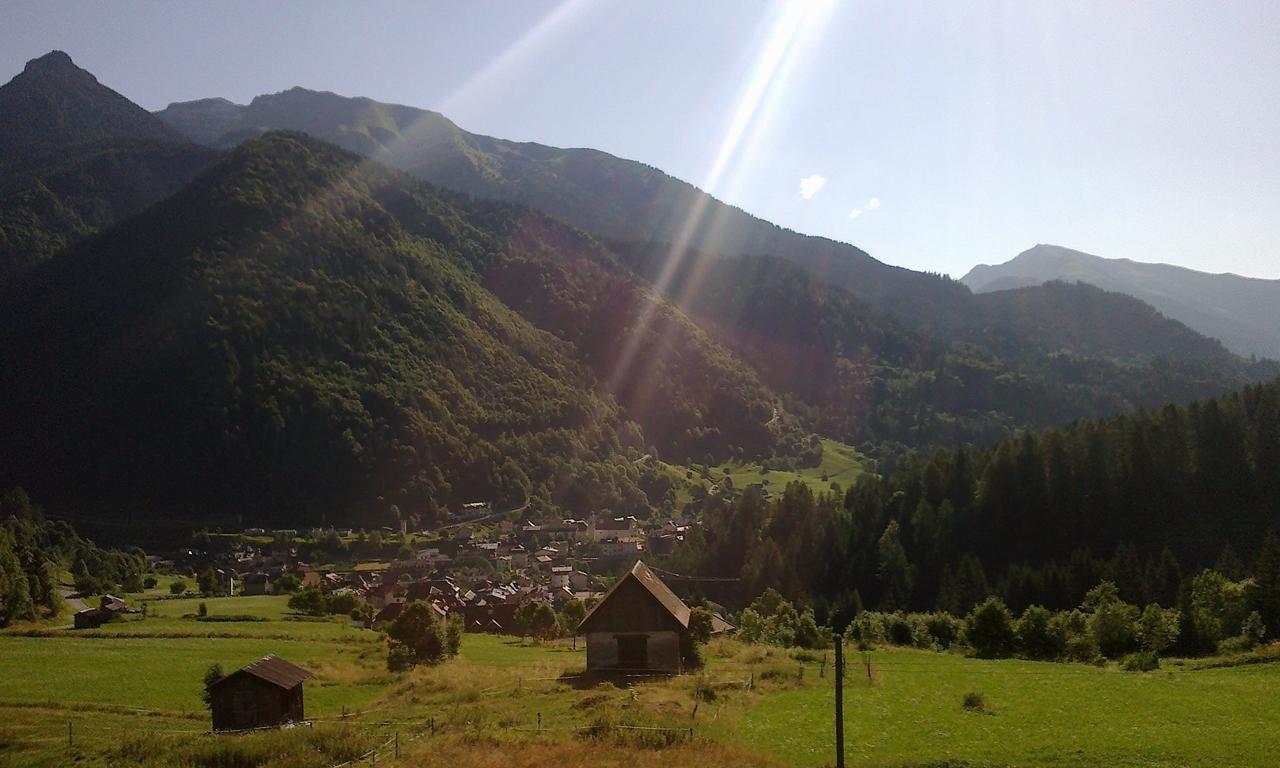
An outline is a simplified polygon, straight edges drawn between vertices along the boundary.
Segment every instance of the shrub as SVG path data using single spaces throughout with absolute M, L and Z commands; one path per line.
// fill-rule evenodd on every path
M 1177 610 L 1160 608 L 1157 604 L 1147 605 L 1139 619 L 1137 631 L 1139 643 L 1144 650 L 1158 655 L 1176 642 L 1179 634 L 1180 616 Z
M 799 616 L 794 629 L 794 645 L 802 648 L 811 649 L 823 647 L 823 638 L 812 611 L 807 609 Z
M 740 616 L 737 637 L 742 641 L 748 643 L 758 643 L 762 638 L 764 626 L 763 619 L 758 612 L 751 608 L 746 608 Z
M 205 602 L 201 601 L 198 605 L 197 612 L 198 617 L 208 617 L 208 610 L 207 606 Z
M 421 602 L 415 602 L 408 605 L 397 619 L 388 625 L 387 632 L 392 641 L 392 651 L 399 647 L 410 654 L 410 665 L 423 664 L 435 664 L 441 662 L 448 653 L 449 641 L 442 623 L 438 620 L 433 607 Z M 389 652 L 387 668 L 391 669 L 391 657 Z
M 1152 671 L 1158 669 L 1160 664 L 1158 654 L 1151 651 L 1139 651 L 1125 656 L 1121 662 L 1124 670 L 1131 671 L 1143 672 Z
M 357 608 L 358 601 L 355 595 L 349 592 L 343 592 L 341 593 L 328 595 L 325 601 L 324 609 L 326 613 L 335 614 L 349 614 Z
M 1266 633 L 1266 627 L 1260 614 L 1258 611 L 1252 611 L 1242 623 L 1240 636 L 1244 639 L 1250 649 L 1261 643 Z
M 1097 645 L 1092 635 L 1088 633 L 1082 633 L 1068 637 L 1065 652 L 1066 658 L 1072 661 L 1087 663 L 1095 663 L 1100 657 Z
M 463 616 L 456 612 L 449 615 L 445 628 L 447 653 L 452 656 L 457 655 L 460 651 L 461 644 L 464 631 L 464 621 Z
M 683 667 L 687 670 L 702 669 L 705 665 L 704 648 L 704 644 L 697 642 L 690 634 L 685 634 L 681 636 L 680 647 L 681 658 Z
M 295 574 L 287 573 L 278 577 L 272 584 L 272 589 L 273 593 L 278 595 L 295 593 L 301 586 L 301 581 Z
M 962 627 L 960 621 L 950 614 L 944 611 L 937 611 L 925 615 L 924 620 L 926 630 L 938 648 L 942 650 L 949 648 L 959 639 Z
M 221 680 L 225 675 L 223 669 L 220 664 L 214 663 L 208 667 L 203 677 L 203 688 L 201 694 L 202 700 L 207 708 L 213 705 L 209 688 L 215 683 Z
M 998 597 L 990 597 L 974 608 L 967 618 L 965 624 L 965 636 L 969 644 L 981 658 L 995 658 L 1006 657 L 1011 654 L 1015 646 L 1016 638 L 1012 618 L 1005 604 Z
M 1213 570 L 1205 570 L 1193 579 L 1190 594 L 1190 611 L 1191 623 L 1196 636 L 1204 646 L 1214 649 L 1220 641 L 1237 633 L 1243 620 L 1244 595 L 1242 586 Z
M 181 578 L 170 583 L 169 588 L 170 593 L 174 595 L 180 595 L 185 593 L 188 589 L 187 583 Z
M 158 583 L 158 579 L 154 576 L 148 575 L 143 581 L 143 585 L 145 589 L 152 589 L 156 587 Z
M 1055 622 L 1053 614 L 1042 606 L 1032 605 L 1024 611 L 1017 624 L 1018 646 L 1027 658 L 1042 660 L 1052 660 L 1061 657 L 1065 651 L 1067 643 L 1067 633 L 1065 625 L 1061 622 Z
M 1109 658 L 1117 658 L 1133 650 L 1137 640 L 1137 624 L 1139 616 L 1138 607 L 1116 600 L 1097 606 L 1090 618 L 1090 629 L 1100 653 Z
M 413 652 L 409 647 L 400 643 L 393 643 L 388 651 L 387 664 L 388 671 L 395 672 L 401 672 L 410 668 L 413 664 Z
M 704 644 L 710 640 L 712 631 L 712 614 L 704 608 L 696 607 L 690 611 L 688 628 L 690 636 L 696 643 Z
M 883 615 L 875 612 L 863 611 L 857 615 L 850 625 L 850 636 L 857 641 L 858 650 L 869 650 L 874 648 L 875 644 L 885 642 L 886 638 L 884 619 Z
M 901 646 L 911 646 L 916 644 L 916 634 L 912 623 L 908 617 L 901 613 L 896 612 L 888 615 L 885 620 L 885 632 L 887 640 L 890 644 Z
M 962 706 L 966 711 L 983 713 L 987 711 L 985 699 L 982 693 L 978 692 L 967 692 L 962 699 Z

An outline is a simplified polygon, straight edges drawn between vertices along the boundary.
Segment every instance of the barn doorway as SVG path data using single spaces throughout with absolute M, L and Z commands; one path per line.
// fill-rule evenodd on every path
M 647 643 L 648 637 L 644 635 L 616 635 L 618 650 L 618 667 L 622 669 L 647 669 L 649 665 L 647 651 Z

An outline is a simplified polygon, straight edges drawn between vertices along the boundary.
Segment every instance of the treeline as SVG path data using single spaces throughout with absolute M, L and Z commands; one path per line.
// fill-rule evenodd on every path
M 109 591 L 142 592 L 146 563 L 145 553 L 135 547 L 127 551 L 115 549 L 105 550 L 80 537 L 67 522 L 47 520 L 20 488 L 0 495 L 0 628 L 16 621 L 33 620 L 42 615 L 56 613 L 62 605 L 58 587 L 63 571 L 71 573 L 75 590 L 82 594 L 95 594 Z
M 838 500 L 794 483 L 768 505 L 747 493 L 732 502 L 708 500 L 703 526 L 676 556 L 673 570 L 741 578 L 717 597 L 737 606 L 771 586 L 793 599 L 811 599 L 820 619 L 843 627 L 862 609 L 921 611 L 942 609 L 961 616 L 993 594 L 1018 613 L 1035 604 L 1053 610 L 1073 610 L 1100 581 L 1114 582 L 1119 599 L 1134 605 L 1179 606 L 1202 570 L 1210 565 L 1234 582 L 1269 579 L 1261 544 L 1280 516 L 1280 381 L 1218 399 L 1015 436 L 985 450 L 957 449 L 910 457 L 889 477 L 864 476 Z M 1258 605 L 1269 630 L 1280 630 L 1280 611 Z

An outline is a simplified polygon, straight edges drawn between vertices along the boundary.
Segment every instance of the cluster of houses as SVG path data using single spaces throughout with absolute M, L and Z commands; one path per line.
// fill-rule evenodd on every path
M 411 559 L 399 559 L 386 563 L 366 563 L 349 572 L 323 572 L 298 559 L 298 547 L 259 547 L 242 540 L 214 555 L 187 550 L 177 557 L 177 567 L 200 573 L 212 567 L 228 593 L 249 595 L 274 593 L 279 578 L 290 573 L 305 587 L 316 587 L 330 593 L 350 593 L 373 609 L 372 627 L 379 628 L 396 618 L 410 602 L 427 602 L 441 618 L 460 614 L 467 632 L 516 633 L 515 612 L 526 603 L 547 603 L 557 610 L 574 598 L 590 606 L 600 598 L 609 580 L 588 572 L 617 572 L 614 562 L 634 562 L 647 553 L 668 554 L 689 531 L 690 522 L 672 520 L 646 528 L 633 516 L 593 516 L 587 519 L 566 519 L 544 523 L 503 521 L 484 527 L 482 536 L 467 522 L 450 526 L 446 534 L 418 544 Z M 245 535 L 271 535 L 276 541 L 293 539 L 298 532 L 249 529 Z M 487 513 L 487 506 L 462 510 L 465 518 Z

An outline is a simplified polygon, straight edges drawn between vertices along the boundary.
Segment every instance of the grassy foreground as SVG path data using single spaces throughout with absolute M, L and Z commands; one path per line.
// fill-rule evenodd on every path
M 277 637 L 309 623 L 289 621 L 281 598 L 237 598 L 209 602 L 210 612 L 258 614 L 267 621 L 212 624 L 216 636 L 182 635 L 181 604 L 162 605 L 162 615 L 106 637 L 63 632 L 0 636 L 0 765 L 253 767 L 263 765 L 324 768 L 365 754 L 379 744 L 378 765 L 519 766 L 818 766 L 832 763 L 832 669 L 811 656 L 804 662 L 787 652 L 719 640 L 709 648 L 706 672 L 621 686 L 581 678 L 585 655 L 564 642 L 540 647 L 509 638 L 467 635 L 461 657 L 438 667 L 393 677 L 383 670 L 383 646 L 377 634 L 338 626 L 284 641 Z M 856 653 L 846 688 L 846 752 L 850 766 L 1253 766 L 1269 764 L 1280 748 L 1280 714 L 1274 706 L 1280 663 L 1214 668 L 1174 665 L 1147 675 L 1068 664 L 981 660 L 909 650 L 886 649 L 872 654 L 872 681 Z M 212 736 L 199 697 L 200 675 L 212 660 L 231 668 L 271 651 L 315 672 L 305 691 L 311 727 L 243 736 Z M 968 693 L 982 694 L 981 712 L 961 706 Z

